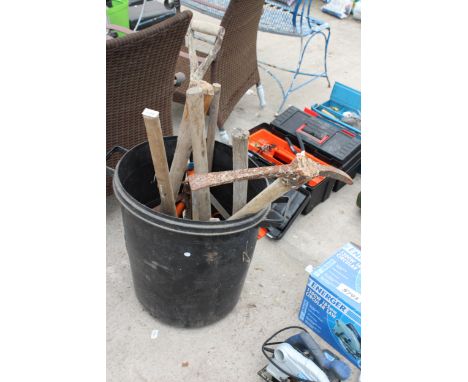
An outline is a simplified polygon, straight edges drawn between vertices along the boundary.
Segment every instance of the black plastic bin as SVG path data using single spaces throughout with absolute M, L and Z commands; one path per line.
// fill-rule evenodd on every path
M 145 142 L 128 151 L 120 160 L 114 172 L 113 186 L 115 195 L 121 205 L 126 246 L 130 261 L 136 296 L 149 313 L 158 319 L 170 325 L 182 327 L 200 327 L 216 322 L 228 314 L 237 304 L 254 251 L 257 240 L 258 227 L 268 214 L 268 208 L 256 214 L 235 221 L 201 222 L 181 219 L 155 212 L 150 208 L 159 204 L 159 195 L 154 179 L 154 172 L 148 144 Z M 216 142 L 214 154 L 214 171 L 228 170 L 232 168 L 232 152 L 230 146 Z M 232 212 L 232 184 L 211 188 L 213 194 L 228 212 Z M 266 180 L 261 179 L 248 182 L 248 200 L 252 198 L 267 186 Z M 176 145 L 177 137 L 164 137 L 169 164 L 172 160 Z

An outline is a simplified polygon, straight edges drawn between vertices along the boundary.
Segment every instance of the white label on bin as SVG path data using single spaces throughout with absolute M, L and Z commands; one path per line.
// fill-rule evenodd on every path
M 360 293 L 354 290 L 348 286 L 342 283 L 339 285 L 338 285 L 337 289 L 348 297 L 360 304 L 361 304 L 361 297 Z
M 184 256 L 186 257 L 190 257 L 191 255 L 191 253 L 189 252 L 184 252 Z

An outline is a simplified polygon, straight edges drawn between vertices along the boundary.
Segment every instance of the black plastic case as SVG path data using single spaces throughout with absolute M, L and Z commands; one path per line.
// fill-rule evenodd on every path
M 268 230 L 267 236 L 272 239 L 277 240 L 281 239 L 291 226 L 296 219 L 310 203 L 311 195 L 309 191 L 304 186 L 295 190 L 291 190 L 271 204 L 271 210 L 267 218 L 275 222 L 264 227 Z M 249 152 L 250 159 L 259 167 L 272 165 L 255 153 Z
M 306 215 L 312 211 L 314 207 L 328 199 L 332 191 L 336 186 L 337 183 L 344 183 L 342 182 L 338 182 L 334 179 L 326 178 L 317 185 L 318 186 L 313 187 L 308 184 L 303 186 L 310 194 L 310 199 L 308 203 L 302 211 L 302 215 Z M 270 125 L 266 123 L 263 123 L 249 130 L 249 133 L 252 134 L 261 129 L 267 130 L 273 133 L 279 137 L 279 138 L 284 139 L 284 134 L 279 133 Z M 266 165 L 273 165 L 258 154 L 251 152 L 257 159 Z
M 295 107 L 291 106 L 271 122 L 273 130 L 276 134 L 284 138 L 286 135 L 295 145 L 300 145 L 301 140 L 307 152 L 344 171 L 353 179 L 360 168 L 361 160 L 361 140 L 350 132 L 339 126 L 323 119 L 309 115 Z M 345 183 L 337 181 L 333 191 L 337 191 L 343 187 Z

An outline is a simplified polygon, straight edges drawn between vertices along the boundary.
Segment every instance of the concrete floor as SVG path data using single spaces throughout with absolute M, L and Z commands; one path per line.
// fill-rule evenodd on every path
M 114 197 L 107 198 L 107 381 L 121 382 L 222 381 L 262 381 L 255 373 L 267 363 L 260 349 L 262 342 L 275 331 L 285 326 L 302 325 L 297 316 L 308 276 L 304 269 L 309 264 L 316 266 L 325 260 L 338 248 L 350 240 L 360 244 L 360 211 L 354 204 L 361 186 L 359 174 L 353 185 L 344 187 L 306 216 L 300 216 L 282 240 L 277 242 L 264 238 L 258 242 L 240 300 L 233 312 L 216 324 L 200 329 L 176 329 L 161 323 L 145 312 L 134 295 L 119 206 Z M 329 74 L 332 82 L 339 81 L 360 90 L 360 23 L 352 19 L 339 20 L 326 15 L 317 10 L 321 2 L 315 2 L 315 15 L 329 22 L 332 30 L 329 49 Z M 280 101 L 280 91 L 269 76 L 260 72 L 267 96 L 268 107 L 260 111 L 255 93 L 243 97 L 224 126 L 229 130 L 236 126 L 248 129 L 262 122 L 271 121 Z M 263 33 L 259 33 L 258 42 L 259 59 L 285 65 L 296 60 L 296 51 L 292 47 L 297 41 L 291 38 Z M 322 79 L 291 95 L 287 103 L 301 108 L 327 99 L 331 90 Z M 306 66 L 312 69 L 322 56 L 321 44 L 315 43 L 307 55 Z M 173 105 L 174 120 L 179 122 L 182 110 L 181 105 Z M 352 381 L 358 381 L 359 371 L 353 367 Z M 195 12 L 194 18 L 210 19 Z M 285 80 L 289 77 L 280 72 L 279 77 Z M 319 339 L 324 348 L 328 346 Z

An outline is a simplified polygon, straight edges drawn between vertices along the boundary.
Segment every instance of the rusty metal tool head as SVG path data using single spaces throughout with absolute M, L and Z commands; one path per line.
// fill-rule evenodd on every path
M 213 172 L 206 174 L 194 174 L 188 177 L 188 181 L 192 191 L 208 187 L 212 187 L 240 180 L 246 180 L 264 178 L 272 178 L 274 177 L 282 179 L 289 184 L 290 188 L 296 188 L 318 176 L 323 176 L 328 177 L 342 181 L 348 184 L 352 184 L 353 182 L 349 175 L 342 171 L 332 166 L 322 165 L 305 156 L 305 151 L 297 154 L 295 159 L 289 164 L 276 166 L 262 167 L 220 172 Z

